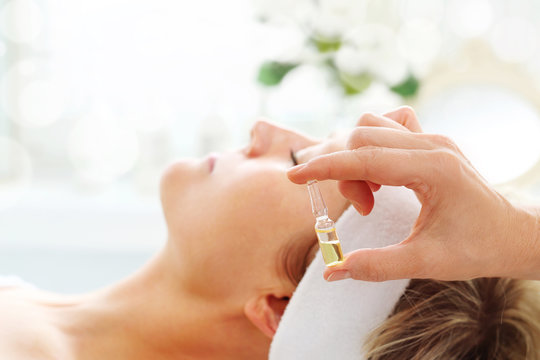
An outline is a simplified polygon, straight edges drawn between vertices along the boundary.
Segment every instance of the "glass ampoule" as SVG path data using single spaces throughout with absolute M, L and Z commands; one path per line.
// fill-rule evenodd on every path
M 310 180 L 307 184 L 312 207 L 312 212 L 316 220 L 315 229 L 324 262 L 328 266 L 333 266 L 343 262 L 343 255 L 340 241 L 337 235 L 334 222 L 328 216 L 328 211 L 316 180 Z

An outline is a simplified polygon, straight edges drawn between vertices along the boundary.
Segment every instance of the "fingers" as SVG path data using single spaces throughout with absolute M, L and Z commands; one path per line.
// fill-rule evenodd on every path
M 357 122 L 355 126 L 360 126 L 381 127 L 390 128 L 402 131 L 410 131 L 406 127 L 393 120 L 393 119 L 371 113 L 364 113 Z
M 396 109 L 381 116 L 371 113 L 365 113 L 361 116 L 356 125 L 360 126 L 385 127 L 403 131 L 422 132 L 418 119 L 413 109 L 407 106 L 403 106 Z
M 346 278 L 376 282 L 399 279 L 423 278 L 426 266 L 417 247 L 410 243 L 406 244 L 398 244 L 376 249 L 362 249 L 354 251 L 346 255 L 343 264 L 326 268 L 324 274 L 324 278 L 329 281 L 340 280 Z
M 407 106 L 402 106 L 397 109 L 387 113 L 384 116 L 393 120 L 413 132 L 422 132 L 421 127 L 415 112 L 411 107 Z
M 434 172 L 432 168 L 437 164 L 432 164 L 429 160 L 430 151 L 422 150 L 397 149 L 373 147 L 363 147 L 358 149 L 341 151 L 314 158 L 304 164 L 291 168 L 287 175 L 292 182 L 302 184 L 312 179 L 321 180 L 333 179 L 338 180 L 365 180 L 381 185 L 404 186 L 414 189 L 425 183 L 431 184 Z
M 374 204 L 374 199 L 372 191 L 370 185 L 363 181 L 356 181 L 347 180 L 338 182 L 338 187 L 343 196 L 349 200 L 359 213 L 364 216 L 369 214 L 373 208 Z
M 370 188 L 372 192 L 377 192 L 381 187 L 381 185 L 379 184 L 373 183 L 369 181 L 366 181 L 366 182 Z
M 421 133 L 412 133 L 408 131 L 404 131 L 382 127 L 369 127 L 363 126 L 354 128 L 350 134 L 347 144 L 347 149 L 354 149 L 365 146 L 375 146 L 392 148 L 411 149 L 432 149 L 436 147 L 440 147 L 440 145 L 434 141 L 434 136 Z

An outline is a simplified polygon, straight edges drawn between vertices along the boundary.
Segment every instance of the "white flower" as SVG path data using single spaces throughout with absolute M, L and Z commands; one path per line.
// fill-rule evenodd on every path
M 395 108 L 403 104 L 401 97 L 389 90 L 387 86 L 379 82 L 374 82 L 364 93 L 347 97 L 344 100 L 343 111 L 345 116 L 354 118 L 358 118 L 362 113 L 366 112 L 383 113 L 389 109 Z
M 442 41 L 440 31 L 436 24 L 430 21 L 421 19 L 417 19 L 405 23 L 400 30 L 397 38 L 399 54 L 409 63 L 416 73 L 424 73 L 436 59 L 440 52 Z
M 367 2 L 354 0 L 319 0 L 318 5 L 312 15 L 309 25 L 314 35 L 325 39 L 330 39 L 341 38 L 346 33 L 348 29 L 352 28 L 363 22 L 365 19 Z
M 253 0 L 253 5 L 258 16 L 262 19 L 280 22 L 281 21 L 292 21 L 298 23 L 304 23 L 313 15 L 315 4 L 310 0 Z
M 267 111 L 269 116 L 283 121 L 296 122 L 306 121 L 315 122 L 327 119 L 335 114 L 339 105 L 340 89 L 333 87 L 332 80 L 327 68 L 313 65 L 302 65 L 290 71 L 284 79 L 280 86 L 268 94 Z
M 394 85 L 404 80 L 407 74 L 407 65 L 404 59 L 400 55 L 397 48 L 395 34 L 392 29 L 386 26 L 378 24 L 366 24 L 358 27 L 347 33 L 343 41 L 343 45 L 337 53 L 335 58 L 336 64 L 339 70 L 347 74 L 356 75 L 367 72 L 380 79 L 389 85 Z

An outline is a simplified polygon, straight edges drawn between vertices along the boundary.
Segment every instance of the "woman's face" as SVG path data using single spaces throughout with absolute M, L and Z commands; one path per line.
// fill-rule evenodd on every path
M 291 150 L 300 164 L 315 156 L 344 148 L 346 140 L 336 137 L 320 141 L 264 121 L 259 121 L 252 127 L 250 145 L 238 151 L 211 155 L 201 160 L 182 160 L 171 165 L 162 178 L 161 191 L 162 204 L 169 233 L 169 241 L 184 269 L 188 269 L 199 284 L 204 284 L 206 291 L 229 293 L 234 290 L 250 291 L 257 287 L 280 286 L 294 291 L 295 283 L 288 278 L 298 275 L 285 273 L 297 270 L 284 268 L 282 259 L 292 251 L 299 262 L 315 249 L 316 241 L 307 187 L 293 184 L 287 179 L 286 172 L 293 164 Z M 338 191 L 336 182 L 322 182 L 320 187 L 329 209 L 330 217 L 336 220 L 346 208 L 347 202 Z

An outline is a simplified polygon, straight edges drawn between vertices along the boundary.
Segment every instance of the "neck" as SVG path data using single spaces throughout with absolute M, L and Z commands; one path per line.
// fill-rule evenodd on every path
M 73 349 L 76 359 L 114 358 L 119 359 L 158 359 L 162 358 L 203 359 L 263 359 L 267 357 L 269 342 L 243 315 L 243 307 L 227 301 L 227 298 L 211 298 L 202 296 L 189 290 L 186 282 L 176 274 L 165 249 L 136 274 L 118 284 L 91 294 L 81 296 L 57 298 L 46 303 L 48 309 L 53 312 L 55 321 Z

